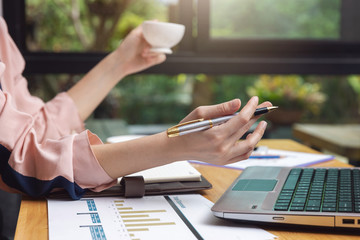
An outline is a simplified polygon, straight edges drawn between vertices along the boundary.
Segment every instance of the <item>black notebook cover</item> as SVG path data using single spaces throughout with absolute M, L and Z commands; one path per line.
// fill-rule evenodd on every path
M 209 182 L 202 176 L 200 181 L 180 181 L 172 182 L 150 183 L 145 184 L 142 177 L 124 177 L 131 181 L 122 181 L 122 183 L 100 192 L 93 192 L 89 190 L 82 197 L 99 197 L 114 196 L 137 197 L 141 197 L 144 195 L 161 195 L 166 194 L 185 193 L 208 189 L 212 188 L 211 182 Z M 47 198 L 67 198 L 69 197 L 66 191 L 58 191 L 50 194 Z M 134 178 L 137 181 L 133 181 Z

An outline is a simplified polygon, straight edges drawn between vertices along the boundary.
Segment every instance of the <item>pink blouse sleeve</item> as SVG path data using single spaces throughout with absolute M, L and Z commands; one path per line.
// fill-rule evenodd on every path
M 79 199 L 87 189 L 95 191 L 100 191 L 114 184 L 115 180 L 111 179 L 99 164 L 92 151 L 90 145 L 97 144 L 103 144 L 97 136 L 86 130 L 78 134 L 71 134 L 58 138 L 45 138 L 41 141 L 34 125 L 37 125 L 33 117 L 25 113 L 19 112 L 11 106 L 11 96 L 0 91 L 0 126 L 7 126 L 0 128 L 0 151 L 1 157 L 0 172 L 2 181 L 0 186 L 6 185 L 11 188 L 22 192 L 31 196 L 42 196 L 47 194 L 55 188 L 62 188 L 66 190 L 73 199 Z
M 79 116 L 76 106 L 70 97 L 65 93 L 61 93 L 49 102 L 45 103 L 40 99 L 30 95 L 27 88 L 27 81 L 22 75 L 25 64 L 21 55 L 8 33 L 4 20 L 0 16 L 0 176 L 0 188 L 9 191 L 19 191 L 32 196 L 43 196 L 55 189 L 62 188 L 66 190 L 73 199 L 79 199 L 87 189 L 95 191 L 100 191 L 113 185 L 116 181 L 110 178 L 98 162 L 91 149 L 91 145 L 102 144 L 101 140 L 89 131 L 84 129 L 84 125 Z

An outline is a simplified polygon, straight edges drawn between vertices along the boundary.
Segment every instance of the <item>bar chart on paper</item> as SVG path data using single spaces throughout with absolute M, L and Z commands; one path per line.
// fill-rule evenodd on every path
M 138 199 L 112 198 L 105 198 L 83 199 L 76 201 L 48 200 L 49 228 L 49 240 L 66 239 L 87 239 L 91 240 L 120 239 L 142 240 L 151 239 L 169 239 L 169 233 L 176 232 L 176 235 L 172 235 L 170 239 L 197 239 L 195 235 L 178 214 L 164 196 L 155 196 Z
M 177 222 L 176 216 L 167 216 L 167 214 L 171 213 L 172 209 L 164 209 L 162 205 L 157 208 L 146 208 L 141 204 L 143 206 L 139 206 L 136 204 L 129 204 L 124 200 L 115 200 L 114 202 L 115 206 L 114 210 L 118 213 L 121 220 L 118 224 L 122 224 L 129 234 L 131 238 L 136 239 L 147 239 L 150 235 L 158 237 L 171 230 L 175 230 L 180 223 L 181 226 L 181 222 Z

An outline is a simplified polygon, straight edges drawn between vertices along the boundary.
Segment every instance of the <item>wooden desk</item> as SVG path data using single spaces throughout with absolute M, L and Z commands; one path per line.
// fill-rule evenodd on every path
M 48 233 L 47 210 L 46 200 L 39 200 L 23 199 L 21 205 L 16 232 L 15 240 L 31 239 L 38 240 L 48 239 Z M 200 165 L 195 164 L 195 166 L 213 185 L 212 189 L 200 192 L 202 195 L 208 199 L 214 202 L 219 199 L 219 198 L 235 179 L 241 171 L 237 170 Z M 325 231 L 320 231 L 302 230 L 298 228 L 272 227 L 262 227 L 282 239 L 311 239 L 315 240 L 320 239 L 326 240 L 337 239 L 351 240 L 352 239 L 359 239 L 358 236 L 349 234 L 348 231 L 341 232 L 333 230 L 333 232 Z M 291 140 L 262 140 L 258 145 L 265 145 L 271 148 L 305 152 L 316 153 L 316 151 L 310 148 Z M 351 166 L 336 160 L 330 161 L 314 165 L 314 166 L 329 167 L 348 167 Z
M 325 149 L 337 154 L 344 156 L 348 158 L 352 161 L 360 161 L 360 124 L 341 124 L 337 125 L 329 124 L 295 124 L 293 128 L 293 135 L 307 145 L 321 150 Z

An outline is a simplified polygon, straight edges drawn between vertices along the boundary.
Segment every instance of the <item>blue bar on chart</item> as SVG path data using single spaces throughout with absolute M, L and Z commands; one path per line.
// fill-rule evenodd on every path
M 85 226 L 80 226 L 80 228 L 89 228 L 91 234 L 92 240 L 105 240 L 107 239 L 104 232 L 102 225 L 83 225 Z
M 101 223 L 100 217 L 98 213 L 77 213 L 77 215 L 89 215 L 89 216 L 91 219 L 92 223 Z
M 95 201 L 92 199 L 85 199 L 85 200 L 87 203 L 89 211 L 97 211 L 96 204 L 95 206 Z

